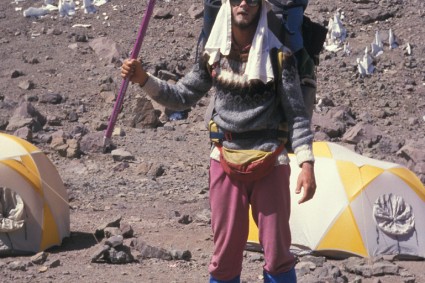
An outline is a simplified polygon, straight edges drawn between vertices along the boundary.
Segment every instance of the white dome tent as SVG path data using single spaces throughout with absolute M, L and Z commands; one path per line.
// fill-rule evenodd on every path
M 68 237 L 70 233 L 70 219 L 67 193 L 60 177 L 55 167 L 42 151 L 33 145 L 17 137 L 0 133 L 0 256 L 35 253 L 56 245 L 60 245 L 64 237 Z
M 333 257 L 345 257 L 353 255 L 365 257 L 374 257 L 382 255 L 394 255 L 425 258 L 425 217 L 425 187 L 414 173 L 403 166 L 393 163 L 380 161 L 362 156 L 340 145 L 328 142 L 314 142 L 313 147 L 313 152 L 315 156 L 315 171 L 317 186 L 315 197 L 311 200 L 301 205 L 297 203 L 299 196 L 295 194 L 291 196 L 291 215 L 290 222 L 294 252 L 303 253 L 313 253 Z M 291 195 L 294 191 L 299 171 L 295 158 L 291 155 Z M 248 246 L 258 245 L 258 230 L 251 218 Z

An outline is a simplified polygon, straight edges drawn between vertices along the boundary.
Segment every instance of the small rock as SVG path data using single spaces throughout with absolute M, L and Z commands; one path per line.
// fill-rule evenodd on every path
M 192 256 L 190 251 L 189 250 L 181 251 L 176 250 L 172 250 L 171 253 L 173 259 L 177 260 L 181 260 L 190 261 Z
M 192 223 L 193 221 L 192 217 L 188 215 L 183 215 L 178 221 L 178 223 L 187 225 L 188 224 Z
M 108 227 L 120 227 L 120 224 L 122 217 L 120 216 L 114 220 L 110 222 L 105 223 L 101 225 L 96 229 L 95 234 L 96 237 L 104 237 L 104 230 Z
M 77 122 L 79 117 L 78 116 L 77 112 L 75 111 L 71 111 L 68 115 L 68 121 L 73 122 Z
M 24 262 L 20 261 L 13 261 L 8 264 L 8 269 L 12 271 L 25 271 L 27 270 L 27 266 Z
M 89 133 L 86 135 L 84 135 L 80 142 L 80 148 L 82 152 L 86 154 L 89 153 L 102 153 L 104 150 L 104 133 L 102 132 L 97 132 L 95 133 Z
M 24 73 L 22 71 L 18 70 L 13 70 L 11 74 L 11 78 L 16 78 L 24 75 Z
M 120 226 L 121 233 L 124 238 L 129 238 L 133 237 L 134 233 L 134 231 L 132 227 L 129 223 L 121 223 Z
M 171 12 L 172 11 L 167 10 L 163 8 L 159 8 L 157 9 L 156 10 L 156 11 L 154 15 L 154 18 L 159 19 L 168 19 L 172 17 L 173 16 Z
M 29 90 L 34 89 L 35 86 L 33 82 L 29 80 L 23 80 L 25 81 L 21 81 L 18 85 L 19 88 L 25 90 Z
M 61 265 L 61 261 L 58 259 L 57 259 L 53 261 L 49 264 L 50 269 L 51 268 L 55 268 L 60 266 Z
M 98 260 L 104 256 L 106 252 L 110 249 L 110 246 L 108 245 L 103 245 L 98 248 L 97 248 L 95 252 L 92 256 L 92 262 L 94 262 Z
M 131 153 L 126 151 L 122 149 L 116 149 L 111 152 L 112 158 L 113 156 L 114 161 L 134 161 L 135 159 L 135 158 Z
M 27 127 L 23 127 L 18 129 L 12 134 L 23 139 L 31 142 L 33 137 L 33 132 Z
M 108 227 L 104 229 L 104 233 L 106 238 L 109 238 L 115 236 L 121 236 L 122 234 L 120 229 L 116 227 Z
M 49 268 L 46 266 L 41 266 L 38 270 L 39 273 L 43 273 L 47 271 Z
M 123 128 L 119 127 L 115 127 L 117 128 L 114 128 L 114 130 L 112 134 L 112 136 L 117 136 L 124 137 L 126 134 Z
M 62 119 L 60 117 L 56 116 L 47 116 L 47 124 L 51 126 L 61 126 L 62 124 Z
M 156 258 L 164 260 L 172 260 L 172 256 L 171 253 L 164 249 L 151 246 L 147 244 L 143 241 L 137 238 L 132 241 L 131 244 L 138 252 L 139 250 L 140 256 L 139 254 L 140 259 L 152 258 Z
M 115 248 L 110 248 L 107 253 L 106 259 L 110 262 L 114 264 L 121 264 L 130 263 L 134 261 L 134 257 L 132 255 L 129 247 L 123 246 L 121 246 L 114 249 Z
M 150 168 L 147 174 L 147 175 L 152 177 L 155 178 L 162 176 L 165 172 L 164 166 L 161 164 L 153 164 Z
M 121 235 L 116 235 L 109 238 L 105 241 L 105 244 L 111 247 L 115 248 L 115 247 L 123 245 L 123 236 Z M 105 234 L 106 236 L 106 233 Z
M 197 19 L 202 17 L 204 12 L 204 11 L 201 5 L 192 4 L 189 8 L 188 11 L 189 16 L 193 19 Z
M 263 262 L 264 260 L 264 256 L 260 253 L 249 253 L 248 261 L 251 262 Z
M 31 257 L 31 262 L 35 264 L 40 265 L 44 263 L 48 257 L 49 254 L 43 251 L 42 251 Z
M 56 93 L 48 93 L 40 96 L 39 102 L 41 103 L 54 104 L 59 104 L 62 102 L 63 98 L 60 94 Z
M 66 152 L 66 157 L 69 158 L 79 158 L 81 155 L 80 146 L 78 140 L 74 139 L 68 139 L 66 142 L 67 147 Z
M 323 266 L 326 261 L 326 258 L 322 256 L 315 256 L 308 255 L 300 257 L 300 262 L 310 262 L 315 264 L 316 266 L 321 267 Z

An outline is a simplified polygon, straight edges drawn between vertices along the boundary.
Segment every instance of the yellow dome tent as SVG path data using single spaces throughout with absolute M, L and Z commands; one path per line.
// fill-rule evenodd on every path
M 414 173 L 406 168 L 394 163 L 380 161 L 362 156 L 353 152 L 342 146 L 327 142 L 315 142 L 312 147 L 316 159 L 315 168 L 317 187 L 315 198 L 301 205 L 297 203 L 299 196 L 294 194 L 296 182 L 300 170 L 293 155 L 291 158 L 291 215 L 290 222 L 294 252 L 303 253 L 316 252 L 314 253 L 335 257 L 343 257 L 354 255 L 365 257 L 373 257 L 381 255 L 401 255 L 419 257 L 425 257 L 425 199 L 425 187 Z M 259 248 L 258 229 L 251 217 L 248 248 Z
M 60 177 L 55 167 L 42 151 L 33 145 L 17 137 L 0 133 L 0 255 L 10 255 L 39 252 L 55 245 L 60 245 L 64 237 L 68 237 L 70 233 L 70 219 L 67 193 Z

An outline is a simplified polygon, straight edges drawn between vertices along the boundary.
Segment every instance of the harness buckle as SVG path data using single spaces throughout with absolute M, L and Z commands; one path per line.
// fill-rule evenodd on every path
M 224 135 L 224 139 L 227 141 L 232 141 L 232 133 L 230 132 L 225 132 Z

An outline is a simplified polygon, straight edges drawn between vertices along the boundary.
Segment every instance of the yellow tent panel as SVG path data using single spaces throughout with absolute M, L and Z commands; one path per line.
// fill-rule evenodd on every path
M 347 207 L 337 219 L 334 223 L 321 241 L 316 250 L 318 251 L 325 250 L 338 250 L 366 257 L 368 254 L 363 242 L 361 235 L 357 227 L 357 224 L 352 214 L 351 208 Z M 343 233 L 340 231 L 344 231 Z

